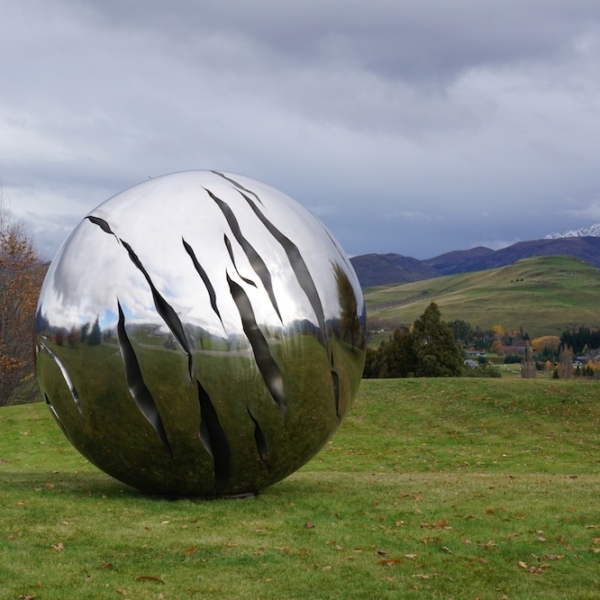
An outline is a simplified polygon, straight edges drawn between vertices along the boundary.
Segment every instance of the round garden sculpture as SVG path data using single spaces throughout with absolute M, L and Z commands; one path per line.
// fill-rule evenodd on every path
M 322 224 L 299 204 L 271 187 L 245 177 L 214 171 L 189 171 L 148 180 L 109 199 L 84 218 L 59 250 L 44 281 L 36 317 L 37 377 L 46 403 L 70 442 L 91 462 L 118 480 L 149 493 L 174 496 L 231 496 L 253 493 L 291 474 L 314 456 L 334 432 L 347 411 L 361 379 L 365 354 L 365 310 L 359 283 L 343 251 Z

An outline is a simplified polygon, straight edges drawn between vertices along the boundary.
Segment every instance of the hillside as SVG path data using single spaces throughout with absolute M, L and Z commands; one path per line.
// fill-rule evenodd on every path
M 519 242 L 508 247 L 495 251 L 488 248 L 480 247 L 468 250 L 449 252 L 433 258 L 421 261 L 396 254 L 372 254 L 353 257 L 351 260 L 360 282 L 363 287 L 377 286 L 395 283 L 405 283 L 447 275 L 487 270 L 510 265 L 522 259 L 544 256 L 557 256 L 561 255 L 574 257 L 600 268 L 600 237 L 574 237 L 571 238 L 548 239 Z
M 444 321 L 460 319 L 487 329 L 498 323 L 506 329 L 517 329 L 521 327 L 532 336 L 548 334 L 559 334 L 568 327 L 584 325 L 600 326 L 600 311 L 597 306 L 600 295 L 600 270 L 576 258 L 566 256 L 533 258 L 521 260 L 512 265 L 484 271 L 439 277 L 400 285 L 391 285 L 365 290 L 368 317 L 411 323 L 420 316 L 430 302 L 434 301 L 439 305 Z
M 369 254 L 350 258 L 362 287 L 379 285 L 392 282 L 411 282 L 439 276 L 439 272 L 435 267 L 417 259 L 396 254 Z

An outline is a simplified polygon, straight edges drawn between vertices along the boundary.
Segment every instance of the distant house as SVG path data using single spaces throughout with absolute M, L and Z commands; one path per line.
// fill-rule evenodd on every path
M 477 368 L 480 366 L 478 362 L 476 360 L 470 359 L 468 359 L 464 361 L 464 365 L 470 368 Z

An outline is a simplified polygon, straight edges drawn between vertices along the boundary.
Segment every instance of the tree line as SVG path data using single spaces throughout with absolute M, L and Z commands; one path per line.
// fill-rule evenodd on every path
M 600 329 L 587 326 L 580 326 L 579 328 L 570 329 L 562 333 L 560 337 L 560 341 L 563 347 L 570 347 L 576 355 L 579 354 L 584 353 L 590 349 L 596 349 L 600 348 Z
M 410 327 L 398 325 L 388 339 L 376 348 L 368 347 L 363 378 L 471 376 L 483 376 L 500 377 L 500 371 L 491 364 L 485 354 L 496 354 L 495 362 L 520 363 L 522 378 L 534 378 L 540 371 L 556 378 L 569 378 L 573 376 L 600 378 L 600 329 L 584 326 L 564 331 L 561 336 L 548 335 L 533 339 L 524 330 L 507 331 L 500 325 L 495 325 L 489 330 L 473 327 L 465 320 L 442 321 L 439 309 L 433 301 L 420 318 Z M 582 353 L 587 356 L 584 363 L 574 360 Z M 465 361 L 470 356 L 471 360 Z

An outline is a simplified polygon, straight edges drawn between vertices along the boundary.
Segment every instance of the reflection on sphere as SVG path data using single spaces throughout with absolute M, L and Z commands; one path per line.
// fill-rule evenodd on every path
M 149 493 L 178 496 L 223 496 L 253 493 L 291 474 L 315 455 L 337 428 L 358 388 L 365 358 L 365 311 L 360 286 L 347 257 L 323 225 L 297 202 L 266 185 L 245 177 L 218 172 L 188 171 L 150 180 L 118 194 L 93 210 L 66 240 L 51 265 L 40 296 L 36 318 L 37 377 L 46 403 L 70 442 L 96 466 L 121 481 Z

